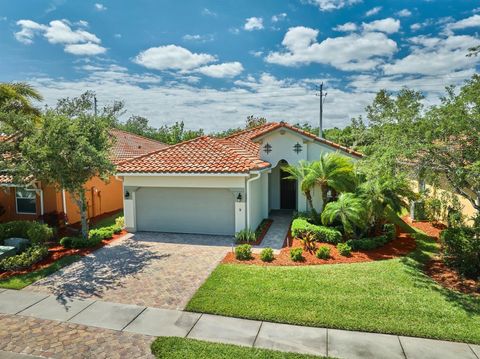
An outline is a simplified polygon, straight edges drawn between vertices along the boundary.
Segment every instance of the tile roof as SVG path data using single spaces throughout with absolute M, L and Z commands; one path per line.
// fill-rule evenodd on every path
M 253 140 L 278 128 L 286 128 L 319 142 L 355 156 L 362 157 L 360 153 L 348 148 L 318 137 L 283 122 L 271 122 L 254 128 L 237 133 L 221 139 L 213 137 L 204 136 L 159 150 L 133 159 L 124 161 L 118 164 L 117 169 L 119 173 L 247 173 L 252 170 L 257 170 L 270 167 L 270 163 L 263 161 L 260 157 L 260 145 Z
M 13 179 L 13 177 L 9 175 L 0 174 L 0 184 L 11 184 Z
M 168 145 L 151 139 L 118 129 L 111 129 L 110 134 L 115 137 L 116 140 L 112 148 L 111 158 L 114 163 L 118 163 L 130 159 L 168 147 Z

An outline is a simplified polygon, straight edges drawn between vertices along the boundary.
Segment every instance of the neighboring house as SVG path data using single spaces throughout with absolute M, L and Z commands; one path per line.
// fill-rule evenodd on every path
M 229 136 L 222 139 L 204 136 L 163 149 L 122 163 L 118 165 L 118 176 L 123 177 L 124 193 L 124 210 L 127 229 L 131 231 L 152 231 L 230 235 L 244 228 L 256 228 L 263 218 L 267 218 L 270 210 L 283 209 L 303 211 L 307 209 L 306 198 L 302 195 L 297 182 L 285 179 L 286 175 L 280 168 L 286 164 L 296 165 L 300 160 L 317 161 L 323 153 L 338 151 L 353 159 L 361 157 L 359 153 L 303 131 L 286 123 L 267 123 L 267 124 Z M 318 188 L 314 190 L 315 206 L 321 206 L 320 192 Z
M 0 207 L 0 222 L 15 220 L 35 220 L 51 214 L 65 214 L 69 224 L 80 222 L 80 215 L 78 207 L 68 192 L 58 190 L 53 186 L 43 184 L 37 181 L 33 181 L 27 186 L 20 186 L 12 183 L 12 177 L 4 174 L 0 174 L 0 205 L 3 209 L 3 212 Z M 106 213 L 121 210 L 123 206 L 123 192 L 121 180 L 112 175 L 108 183 L 103 182 L 100 178 L 96 177 L 87 182 L 85 187 L 87 191 L 87 211 L 90 218 Z M 111 158 L 114 164 L 167 147 L 165 144 L 127 132 L 116 129 L 112 129 L 110 133 L 114 138 L 114 144 L 111 151 Z

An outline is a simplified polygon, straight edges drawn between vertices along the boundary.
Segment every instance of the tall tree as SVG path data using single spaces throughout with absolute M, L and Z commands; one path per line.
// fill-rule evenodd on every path
M 26 83 L 18 82 L 20 83 L 0 83 L 0 107 L 3 111 L 10 112 L 19 112 L 39 115 L 40 111 L 32 104 L 32 100 L 41 101 L 43 98 L 39 92 L 30 85 Z

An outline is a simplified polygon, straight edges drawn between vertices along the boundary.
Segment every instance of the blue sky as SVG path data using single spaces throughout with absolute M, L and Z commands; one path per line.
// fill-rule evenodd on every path
M 324 116 L 326 127 L 347 125 L 351 117 L 360 115 L 380 88 L 395 90 L 407 86 L 424 91 L 427 103 L 436 103 L 445 85 L 460 84 L 479 69 L 480 57 L 466 57 L 467 49 L 480 43 L 480 3 L 476 1 L 419 0 L 411 1 L 322 0 L 256 1 L 138 1 L 0 0 L 0 81 L 29 81 L 45 95 L 44 103 L 53 105 L 59 97 L 78 95 L 87 90 L 96 90 L 100 104 L 115 100 L 125 100 L 128 115 L 135 114 L 145 116 L 156 126 L 183 120 L 189 128 L 204 128 L 208 131 L 242 125 L 247 115 L 264 116 L 273 121 L 307 122 L 318 123 L 318 99 L 315 95 L 315 86 L 324 81 L 327 93 Z

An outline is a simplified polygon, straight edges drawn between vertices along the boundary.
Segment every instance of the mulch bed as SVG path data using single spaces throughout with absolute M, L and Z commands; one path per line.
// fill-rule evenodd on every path
M 262 241 L 273 222 L 273 220 L 271 219 L 266 219 L 265 221 L 265 225 L 264 225 L 260 234 L 257 238 L 255 242 L 252 242 L 240 241 L 235 244 L 249 244 L 253 246 L 260 245 Z
M 78 249 L 68 249 L 56 243 L 49 247 L 49 253 L 46 258 L 27 269 L 14 271 L 0 272 L 0 279 L 5 279 L 17 275 L 30 273 L 35 271 L 40 270 L 49 266 L 60 259 L 67 256 L 76 255 L 85 256 L 106 245 L 113 242 L 121 237 L 127 233 L 124 229 L 120 234 L 115 234 L 112 238 L 107 240 L 103 240 L 101 244 L 95 247 Z
M 471 295 L 480 296 L 480 281 L 471 279 L 467 279 L 463 277 L 454 269 L 446 265 L 441 257 L 438 257 L 433 259 L 425 265 L 424 271 L 429 277 L 445 288 Z M 405 220 L 412 226 L 421 230 L 438 242 L 441 231 L 447 227 L 441 223 L 420 222 Z
M 377 249 L 365 251 L 352 251 L 351 255 L 347 257 L 341 256 L 334 245 L 326 243 L 317 243 L 317 248 L 320 246 L 326 246 L 330 248 L 331 259 L 325 260 L 316 258 L 315 253 L 303 252 L 304 261 L 299 262 L 295 262 L 290 259 L 290 249 L 293 247 L 302 247 L 301 241 L 295 238 L 291 241 L 291 247 L 284 247 L 272 262 L 262 262 L 259 254 L 254 253 L 252 259 L 247 261 L 241 261 L 236 259 L 234 253 L 229 252 L 221 263 L 231 263 L 270 266 L 296 266 L 313 265 L 334 264 L 349 263 L 368 262 L 396 258 L 407 254 L 416 248 L 415 240 L 411 236 L 406 233 L 400 233 L 396 239 Z

